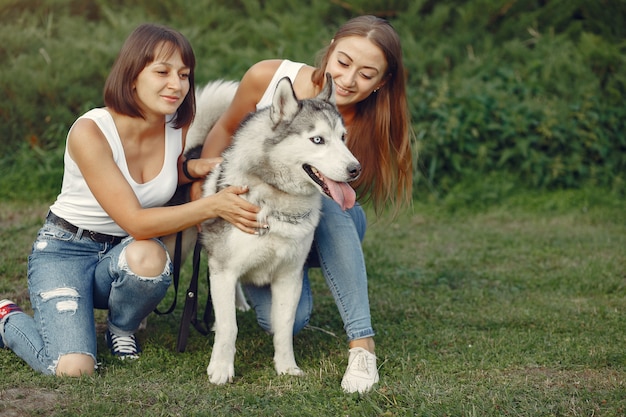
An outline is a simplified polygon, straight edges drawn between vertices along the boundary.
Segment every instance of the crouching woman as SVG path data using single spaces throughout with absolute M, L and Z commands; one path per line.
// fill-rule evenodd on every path
M 164 207 L 178 185 L 207 174 L 220 159 L 202 159 L 185 162 L 182 155 L 186 134 L 195 112 L 194 79 L 195 56 L 187 39 L 177 31 L 159 25 L 145 24 L 135 29 L 125 42 L 107 79 L 104 90 L 104 107 L 90 110 L 75 122 L 68 134 L 64 159 L 64 174 L 61 192 L 52 206 L 32 248 L 28 268 L 28 286 L 34 317 L 26 314 L 11 300 L 0 300 L 0 347 L 9 348 L 38 372 L 61 376 L 78 376 L 95 372 L 97 346 L 94 309 L 108 309 L 105 339 L 112 354 L 120 358 L 137 358 L 141 351 L 135 335 L 142 321 L 162 300 L 171 282 L 171 262 L 164 246 L 158 237 L 173 233 L 215 217 L 221 217 L 249 233 L 262 226 L 255 221 L 258 208 L 238 196 L 248 190 L 242 187 L 230 187 L 217 194 L 175 207 Z

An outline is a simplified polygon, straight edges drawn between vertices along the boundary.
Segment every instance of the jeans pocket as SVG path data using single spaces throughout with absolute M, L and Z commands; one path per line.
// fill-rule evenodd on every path
M 75 234 L 52 224 L 46 223 L 39 231 L 37 238 L 37 241 L 44 240 L 57 240 L 67 242 L 75 238 Z

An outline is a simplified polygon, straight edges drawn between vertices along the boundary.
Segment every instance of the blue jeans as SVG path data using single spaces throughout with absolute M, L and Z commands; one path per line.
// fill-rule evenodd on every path
M 40 230 L 29 257 L 28 280 L 31 305 L 34 311 L 34 318 L 21 312 L 7 317 L 1 330 L 4 343 L 35 370 L 44 374 L 54 375 L 59 358 L 65 354 L 76 353 L 89 355 L 96 361 L 97 346 L 94 309 L 108 309 L 108 326 L 114 333 L 125 336 L 134 334 L 143 319 L 155 308 L 165 295 L 171 281 L 172 266 L 170 260 L 159 277 L 142 278 L 132 273 L 126 264 L 124 250 L 134 239 L 126 238 L 116 245 L 96 242 L 83 235 L 81 230 L 74 234 L 46 221 Z
M 342 211 L 339 205 L 329 198 L 323 198 L 321 221 L 315 231 L 314 239 L 310 254 L 304 267 L 303 286 L 294 324 L 294 334 L 298 333 L 310 320 L 313 304 L 308 274 L 308 269 L 312 267 L 320 267 L 334 298 L 344 324 L 348 341 L 373 336 L 369 304 L 366 268 L 361 245 L 366 229 L 366 216 L 361 206 L 357 204 L 351 209 Z M 247 284 L 244 288 L 249 302 L 256 313 L 259 325 L 266 331 L 271 333 L 271 291 L 269 286 L 259 287 Z

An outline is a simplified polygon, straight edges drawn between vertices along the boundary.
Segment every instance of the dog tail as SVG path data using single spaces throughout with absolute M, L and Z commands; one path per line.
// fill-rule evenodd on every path
M 207 134 L 219 118 L 229 106 L 240 83 L 233 81 L 217 80 L 207 83 L 205 86 L 196 88 L 196 113 L 194 121 L 190 127 L 187 136 L 185 148 L 185 152 L 196 147 L 202 146 Z

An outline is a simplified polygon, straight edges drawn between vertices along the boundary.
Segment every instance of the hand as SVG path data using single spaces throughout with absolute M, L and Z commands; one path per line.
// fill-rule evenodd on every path
M 229 186 L 211 197 L 215 198 L 216 202 L 216 211 L 219 217 L 227 221 L 246 233 L 255 234 L 259 234 L 259 229 L 267 229 L 268 225 L 257 222 L 257 214 L 261 209 L 257 206 L 238 196 L 249 191 L 247 187 Z
M 190 172 L 194 177 L 201 178 L 205 177 L 223 161 L 223 158 L 219 157 L 214 158 L 201 158 L 190 160 L 188 163 L 188 168 Z
M 219 157 L 214 158 L 208 158 L 188 159 L 184 161 L 183 166 L 183 172 L 184 172 L 185 165 L 189 174 L 190 175 L 184 174 L 189 178 L 203 179 L 217 166 L 222 162 L 223 158 Z
M 190 200 L 193 201 L 200 199 L 202 196 L 202 185 L 204 181 L 204 178 L 222 162 L 223 158 L 219 157 L 214 158 L 201 158 L 188 161 L 188 169 L 192 175 L 203 179 L 192 182 L 190 189 Z M 198 175 L 198 173 L 203 173 L 202 175 Z

